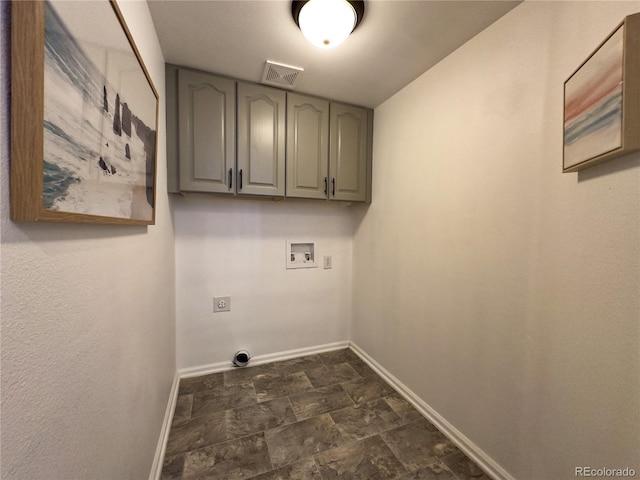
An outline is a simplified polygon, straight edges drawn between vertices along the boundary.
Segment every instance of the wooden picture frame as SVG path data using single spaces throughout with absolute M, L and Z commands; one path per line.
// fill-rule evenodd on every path
M 11 72 L 11 218 L 15 221 L 35 221 L 137 225 L 155 224 L 158 94 L 115 0 L 84 2 L 12 1 Z
M 635 151 L 640 150 L 640 13 L 628 16 L 616 28 L 564 83 L 564 131 L 563 172 L 574 172 Z

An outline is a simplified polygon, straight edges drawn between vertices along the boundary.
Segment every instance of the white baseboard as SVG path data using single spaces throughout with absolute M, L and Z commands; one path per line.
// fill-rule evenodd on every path
M 385 369 L 356 344 L 350 341 L 350 348 L 357 355 L 397 391 L 461 450 L 490 476 L 496 480 L 513 480 L 512 476 L 476 445 L 423 400 L 393 375 Z
M 346 341 L 340 341 L 327 344 L 261 355 L 257 355 L 251 358 L 248 366 L 252 366 L 279 361 L 330 351 L 348 348 L 351 342 Z M 199 366 L 179 369 L 178 374 L 180 378 L 186 378 L 225 371 L 235 368 L 231 360 Z
M 169 399 L 165 413 L 164 421 L 163 422 L 149 478 L 149 480 L 159 480 L 160 478 L 164 461 L 164 457 L 174 413 L 178 394 L 179 379 L 178 372 L 176 372 L 171 387 Z

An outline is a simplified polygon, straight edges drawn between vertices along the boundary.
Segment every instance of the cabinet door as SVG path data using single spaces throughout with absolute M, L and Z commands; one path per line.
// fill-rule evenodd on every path
M 369 130 L 368 109 L 335 103 L 331 103 L 330 118 L 330 172 L 329 198 L 333 200 L 356 201 L 367 201 L 367 177 Z
M 242 194 L 278 196 L 284 196 L 285 190 L 285 132 L 286 92 L 280 90 L 253 84 L 238 83 L 238 109 L 237 118 L 238 124 L 237 193 Z
M 328 170 L 329 102 L 324 100 L 291 93 L 287 93 L 287 178 L 286 193 L 287 197 L 310 198 L 326 199 L 328 192 Z
M 233 193 L 233 186 L 229 183 L 232 178 L 235 153 L 235 82 L 229 79 L 187 70 L 179 70 L 178 79 L 178 98 L 179 162 L 180 190 L 187 191 Z

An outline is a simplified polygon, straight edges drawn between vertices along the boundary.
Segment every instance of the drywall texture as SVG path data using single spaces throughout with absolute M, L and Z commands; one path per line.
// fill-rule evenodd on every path
M 13 223 L 9 218 L 9 31 L 10 21 L 9 2 L 2 2 L 1 157 L 1 325 L 1 410 L 2 478 L 23 480 L 114 479 L 141 479 L 149 476 L 175 370 L 174 279 L 173 229 L 167 200 L 163 121 L 159 127 L 157 225 L 148 227 L 136 227 Z M 159 92 L 164 91 L 164 62 L 146 2 L 118 2 Z M 161 101 L 161 117 L 165 106 Z
M 351 278 L 353 225 L 350 206 L 319 201 L 287 200 L 276 202 L 269 200 L 246 200 L 194 194 L 183 198 L 176 196 L 173 201 L 175 220 L 176 244 L 177 355 L 179 368 L 193 368 L 231 360 L 236 350 L 245 349 L 252 355 L 268 354 L 347 340 L 351 311 Z M 316 242 L 316 256 L 332 255 L 333 269 L 324 270 L 321 263 L 318 268 L 291 270 L 285 268 L 286 239 Z M 213 296 L 231 296 L 231 312 L 213 313 Z
M 524 2 L 375 110 L 373 204 L 363 215 L 354 237 L 353 304 L 352 339 L 517 479 L 574 479 L 574 467 L 633 467 L 639 473 L 640 371 L 640 154 L 636 153 L 575 174 L 561 174 L 563 82 L 626 15 L 640 11 L 640 2 Z

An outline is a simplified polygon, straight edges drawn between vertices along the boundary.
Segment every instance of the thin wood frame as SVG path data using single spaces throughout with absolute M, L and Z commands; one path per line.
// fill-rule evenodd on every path
M 640 150 L 640 13 L 628 16 L 615 29 L 564 83 L 564 130 L 563 173 L 578 171 L 596 164 Z M 622 59 L 621 70 L 616 70 L 614 75 L 621 75 L 621 80 L 614 88 L 619 89 L 621 84 L 621 100 L 608 110 L 604 108 L 605 98 L 610 100 L 609 107 L 613 104 L 610 97 L 602 97 L 603 83 L 591 78 L 591 89 L 584 87 L 580 93 L 581 98 L 566 91 L 581 80 L 575 80 L 589 68 L 598 69 L 599 53 L 604 56 L 603 50 L 616 35 L 622 35 Z M 615 131 L 616 137 L 596 137 L 598 130 L 597 120 L 603 123 L 612 118 L 621 127 L 609 131 Z M 583 145 L 579 154 L 568 151 L 577 135 L 587 139 L 591 144 Z M 575 125 L 574 121 L 576 116 L 581 116 L 585 127 L 581 130 L 586 133 L 576 135 L 572 129 Z M 592 100 L 596 97 L 603 99 L 597 103 Z M 588 149 L 592 147 L 591 154 L 582 151 Z
M 132 113 L 125 104 L 115 103 L 116 107 L 111 107 L 114 117 L 127 109 L 127 129 L 130 136 L 136 132 L 135 145 L 131 150 L 141 146 L 145 154 L 135 157 L 126 144 L 126 158 L 130 160 L 136 158 L 136 167 L 144 166 L 144 170 L 137 170 L 138 179 L 143 178 L 144 184 L 125 179 L 113 180 L 116 186 L 125 183 L 132 197 L 139 195 L 137 200 L 131 199 L 130 216 L 108 215 L 92 212 L 66 211 L 58 206 L 45 208 L 44 200 L 45 136 L 45 30 L 47 1 L 12 1 L 11 66 L 11 217 L 13 221 L 86 223 L 132 225 L 151 225 L 155 224 L 156 204 L 157 137 L 159 106 L 159 96 L 117 4 L 114 0 L 102 0 L 113 11 L 113 28 L 121 27 L 131 51 L 125 54 L 134 55 L 150 90 L 145 95 L 145 100 L 155 99 L 155 106 L 148 101 L 140 110 L 146 110 L 146 115 Z M 105 176 L 118 174 L 114 164 L 109 165 L 101 156 L 99 162 Z M 135 216 L 134 201 L 144 205 L 144 215 Z M 104 111 L 108 110 L 106 72 L 104 77 Z M 104 130 L 94 137 L 105 141 Z M 101 22 L 112 21 L 108 18 L 100 18 Z M 155 123 L 149 126 L 143 121 L 146 116 L 148 123 Z M 118 151 L 117 160 L 125 153 Z M 134 73 L 139 81 L 141 72 Z M 139 105 L 144 101 L 134 99 Z M 102 205 L 109 205 L 110 199 Z M 99 36 L 105 32 L 95 32 Z M 87 5 L 95 2 L 82 2 Z

